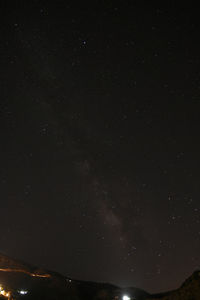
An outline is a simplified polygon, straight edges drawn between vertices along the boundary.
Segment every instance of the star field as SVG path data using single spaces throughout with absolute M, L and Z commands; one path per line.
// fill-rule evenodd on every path
M 157 292 L 175 288 L 200 265 L 200 214 L 199 189 L 200 145 L 199 141 L 200 83 L 200 46 L 198 38 L 200 28 L 199 17 L 193 8 L 189 9 L 176 4 L 155 6 L 151 4 L 140 5 L 131 2 L 95 1 L 91 4 L 74 4 L 69 1 L 53 1 L 3 2 L 1 8 L 0 88 L 1 92 L 0 109 L 0 194 L 1 198 L 0 239 L 0 252 L 62 273 L 76 279 L 108 282 L 124 286 L 136 286 L 151 292 Z

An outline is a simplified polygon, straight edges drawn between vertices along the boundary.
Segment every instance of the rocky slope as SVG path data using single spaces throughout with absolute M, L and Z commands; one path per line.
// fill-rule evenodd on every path
M 147 298 L 147 300 L 156 300 L 160 299 L 161 300 L 200 300 L 200 271 L 197 271 L 193 273 L 192 276 L 187 279 L 181 286 L 181 287 L 176 290 L 166 293 L 161 294 L 153 295 Z

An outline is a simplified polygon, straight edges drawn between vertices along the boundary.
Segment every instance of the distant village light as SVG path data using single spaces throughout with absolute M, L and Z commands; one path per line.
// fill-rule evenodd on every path
M 9 299 L 10 299 L 11 293 L 9 291 L 5 291 L 3 287 L 0 285 L 0 297 L 2 295 L 3 296 Z
M 24 295 L 25 295 L 29 292 L 26 290 L 19 290 L 19 294 Z

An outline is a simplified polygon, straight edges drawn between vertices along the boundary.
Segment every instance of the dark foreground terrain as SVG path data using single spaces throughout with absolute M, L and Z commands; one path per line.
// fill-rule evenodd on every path
M 65 300 L 65 299 L 72 300 L 127 300 L 131 299 L 152 300 L 158 299 L 165 300 L 200 300 L 200 272 L 197 271 L 188 279 L 184 283 L 179 289 L 163 294 L 151 295 L 141 289 L 131 288 L 123 289 L 110 284 L 80 281 L 65 277 L 57 273 L 40 269 L 10 258 L 4 255 L 0 255 L 0 299 L 22 299 L 26 300 L 33 299 Z M 126 295 L 129 298 L 122 298 Z

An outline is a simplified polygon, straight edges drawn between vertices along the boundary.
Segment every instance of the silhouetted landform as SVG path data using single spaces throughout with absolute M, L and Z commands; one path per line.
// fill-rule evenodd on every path
M 147 297 L 147 300 L 159 300 L 157 299 L 164 300 L 200 300 L 200 271 L 195 271 L 177 290 L 172 291 L 165 293 L 154 295 Z
M 31 299 L 38 300 L 42 299 L 55 300 L 116 300 L 152 300 L 156 299 L 167 300 L 200 300 L 200 272 L 195 272 L 179 289 L 167 293 L 152 295 L 149 294 L 143 290 L 136 288 L 121 288 L 112 284 L 102 283 L 88 282 L 76 280 L 63 276 L 58 273 L 41 269 L 0 254 L 0 299 L 23 299 L 27 300 Z

